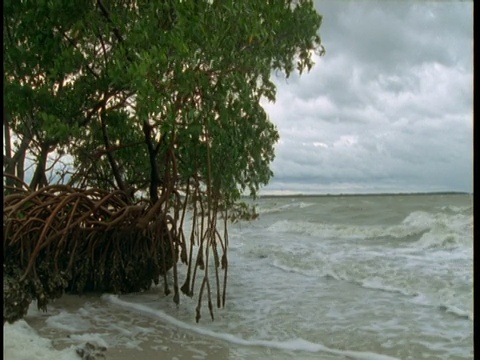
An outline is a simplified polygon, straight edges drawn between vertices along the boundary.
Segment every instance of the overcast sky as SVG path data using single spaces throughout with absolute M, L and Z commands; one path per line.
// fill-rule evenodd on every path
M 280 140 L 276 147 L 276 158 L 271 167 L 275 175 L 270 184 L 262 189 L 261 193 L 339 193 L 461 191 L 473 192 L 473 1 L 367 1 L 315 0 L 316 8 L 323 17 L 320 35 L 326 50 L 325 56 L 316 59 L 316 64 L 309 73 L 287 79 L 281 76 L 274 78 L 278 87 L 276 103 L 264 103 L 272 122 L 276 124 L 280 133 Z

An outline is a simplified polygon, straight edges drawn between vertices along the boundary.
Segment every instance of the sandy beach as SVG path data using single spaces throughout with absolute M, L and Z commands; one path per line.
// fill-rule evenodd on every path
M 228 343 L 200 336 L 163 323 L 157 319 L 152 319 L 124 309 L 108 308 L 98 296 L 75 296 L 67 295 L 55 302 L 46 313 L 38 311 L 33 303 L 30 307 L 29 312 L 25 319 L 13 324 L 4 324 L 4 358 L 10 360 L 54 358 L 79 359 L 77 348 L 85 348 L 86 343 L 93 345 L 95 349 L 86 349 L 84 359 L 89 354 L 98 359 L 112 359 L 119 360 L 142 359 L 222 359 L 230 358 Z M 101 313 L 94 312 L 101 307 Z
M 49 359 L 72 360 L 98 360 L 102 359 L 115 360 L 147 360 L 168 359 L 174 360 L 185 359 L 248 359 L 254 357 L 260 359 L 289 359 L 300 356 L 299 352 L 266 346 L 242 345 L 201 334 L 202 321 L 211 321 L 204 318 L 199 325 L 191 325 L 192 331 L 171 324 L 166 321 L 110 304 L 98 295 L 77 296 L 66 295 L 49 306 L 48 312 L 39 312 L 33 302 L 25 319 L 4 326 L 4 360 L 45 360 Z M 330 360 L 342 358 L 328 353 L 306 352 L 301 355 L 301 359 L 323 359 Z M 198 326 L 198 331 L 193 327 Z

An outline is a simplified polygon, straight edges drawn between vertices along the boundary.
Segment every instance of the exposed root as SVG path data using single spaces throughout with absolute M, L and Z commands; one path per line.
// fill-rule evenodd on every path
M 62 185 L 50 185 L 35 191 L 24 188 L 9 192 L 4 199 L 4 321 L 13 322 L 25 315 L 32 300 L 37 300 L 38 308 L 45 310 L 50 300 L 61 297 L 65 292 L 79 294 L 89 291 L 117 293 L 127 293 L 147 290 L 163 278 L 166 294 L 170 293 L 167 276 L 168 269 L 173 269 L 173 299 L 178 305 L 181 291 L 188 296 L 193 296 L 194 282 L 198 269 L 204 272 L 199 301 L 200 306 L 203 289 L 207 285 L 208 307 L 213 320 L 213 314 L 210 284 L 208 280 L 209 253 L 213 252 L 218 307 L 224 304 L 225 289 L 223 289 L 223 302 L 219 299 L 220 289 L 218 270 L 220 266 L 219 248 L 223 250 L 221 261 L 222 269 L 226 264 L 226 247 L 215 228 L 215 222 L 205 220 L 198 208 L 202 208 L 201 202 L 192 201 L 193 211 L 192 226 L 188 248 L 182 227 L 187 209 L 180 196 L 173 196 L 175 213 L 173 217 L 166 213 L 167 206 L 144 203 L 131 204 L 125 194 L 120 191 L 108 192 L 97 189 L 76 189 Z M 176 263 L 180 261 L 188 266 L 187 277 L 180 289 Z M 192 277 L 191 270 L 195 242 L 198 247 L 195 257 Z M 173 201 L 163 196 L 159 201 Z M 197 322 L 201 312 L 197 308 Z M 155 215 L 152 211 L 153 207 L 158 210 Z

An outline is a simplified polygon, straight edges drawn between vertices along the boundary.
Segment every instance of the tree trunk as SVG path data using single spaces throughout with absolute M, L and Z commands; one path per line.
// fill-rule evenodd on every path
M 43 144 L 41 147 L 37 165 L 33 176 L 31 181 L 30 186 L 32 190 L 37 190 L 42 187 L 48 185 L 48 181 L 46 175 L 46 167 L 48 155 L 51 152 L 49 144 Z
M 16 149 L 12 149 L 11 140 L 12 142 L 12 132 L 9 123 L 10 117 L 4 114 L 4 141 L 5 145 L 4 162 L 4 170 L 5 174 L 7 174 L 18 177 L 20 180 L 24 181 L 24 164 L 27 150 L 31 141 L 25 135 L 22 139 L 20 146 Z M 6 186 L 20 186 L 14 179 L 7 177 L 6 180 Z
M 109 149 L 111 148 L 110 142 L 108 134 L 106 121 L 105 118 L 105 104 L 102 109 L 101 118 L 102 132 L 104 144 L 106 151 L 106 155 L 109 163 L 112 170 L 113 175 L 116 181 L 118 188 L 128 194 L 129 193 L 120 173 L 120 170 L 116 161 L 112 153 Z
M 145 141 L 147 146 L 150 163 L 150 185 L 149 190 L 150 196 L 150 200 L 152 204 L 156 203 L 158 200 L 158 189 L 160 185 L 160 180 L 156 158 L 157 158 L 157 152 L 156 152 L 151 139 L 151 128 L 145 120 L 143 127 L 145 137 Z

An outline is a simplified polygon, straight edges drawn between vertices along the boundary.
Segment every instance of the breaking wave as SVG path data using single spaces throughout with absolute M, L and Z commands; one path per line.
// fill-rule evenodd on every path
M 458 246 L 472 246 L 473 217 L 460 214 L 450 215 L 443 213 L 434 214 L 420 211 L 410 213 L 400 224 L 387 226 L 383 225 L 356 225 L 323 223 L 303 221 L 279 220 L 270 225 L 267 230 L 274 233 L 293 233 L 330 240 L 336 240 L 340 239 L 349 240 L 390 239 L 404 240 L 412 243 L 409 245 L 420 249 L 431 248 L 452 248 Z

